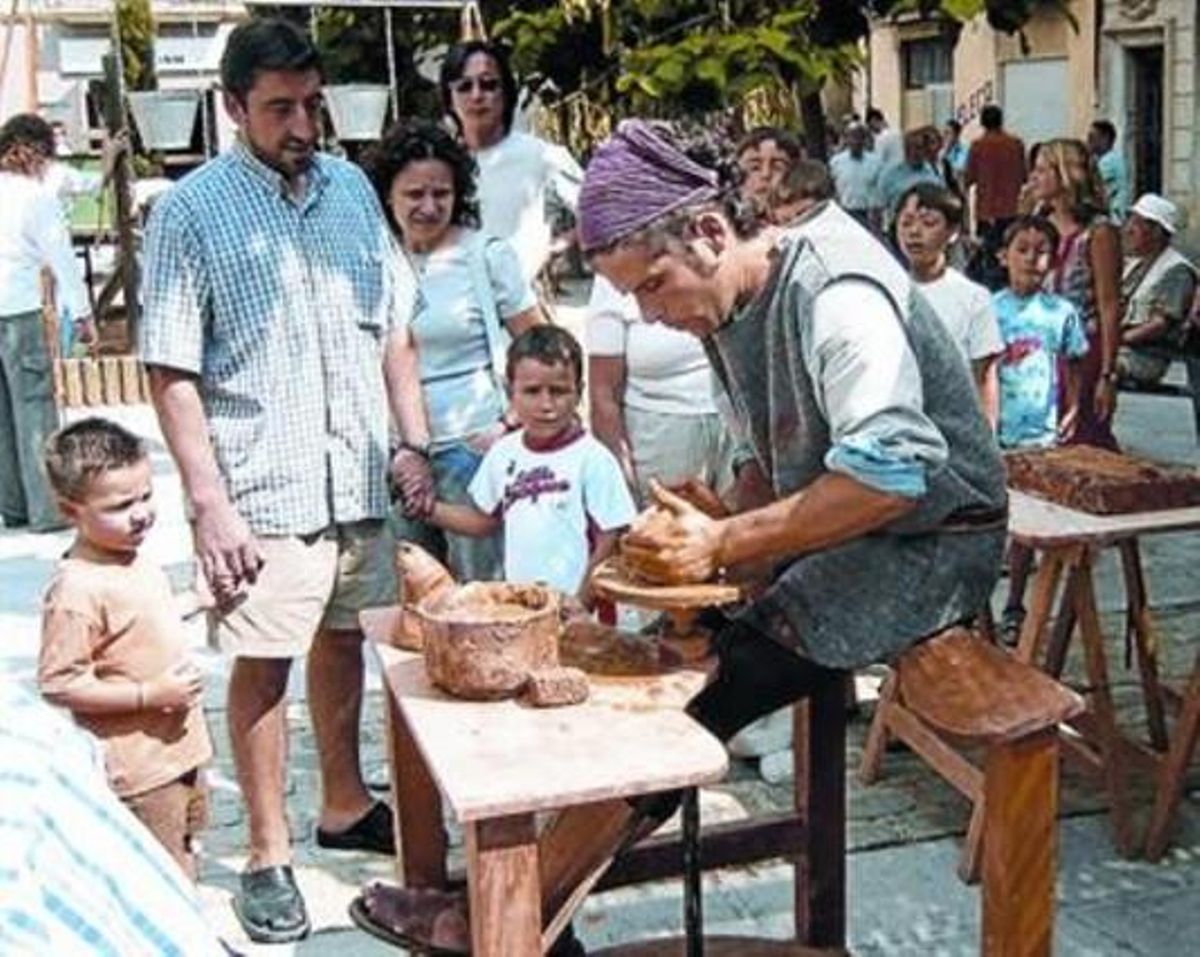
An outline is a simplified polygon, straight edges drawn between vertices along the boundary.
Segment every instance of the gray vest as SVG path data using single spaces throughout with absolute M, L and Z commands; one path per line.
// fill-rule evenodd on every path
M 949 450 L 944 466 L 926 472 L 927 490 L 915 509 L 887 527 L 853 541 L 796 559 L 784 567 L 764 597 L 742 612 L 746 622 L 825 666 L 854 667 L 891 657 L 925 637 L 976 614 L 986 602 L 998 576 L 1004 540 L 1003 521 L 994 520 L 1006 505 L 1004 471 L 996 441 L 982 414 L 970 369 L 942 324 L 890 254 L 853 218 L 831 203 L 815 211 L 784 234 L 778 246 L 779 261 L 768 287 L 744 313 L 705 342 L 711 362 L 727 393 L 738 425 L 779 497 L 797 492 L 825 473 L 824 459 L 831 446 L 829 428 L 802 355 L 816 296 L 832 282 L 851 277 L 866 280 L 882 290 L 895 308 L 895 320 L 902 324 L 921 373 L 925 413 L 942 434 Z

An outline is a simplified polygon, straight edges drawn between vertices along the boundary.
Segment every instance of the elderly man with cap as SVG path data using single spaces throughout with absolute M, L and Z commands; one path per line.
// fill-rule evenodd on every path
M 1188 316 L 1197 284 L 1197 269 L 1171 245 L 1180 225 L 1180 210 L 1173 202 L 1156 194 L 1146 193 L 1131 207 L 1124 231 L 1126 257 L 1122 282 L 1122 298 L 1124 305 L 1117 370 L 1122 378 L 1140 384 L 1155 384 L 1163 378 L 1170 363 L 1169 352 L 1183 349 L 1189 336 Z M 1155 347 L 1154 351 L 1146 352 L 1147 347 Z
M 753 504 L 744 495 L 725 513 L 712 493 L 655 491 L 666 518 L 632 528 L 624 551 L 635 568 L 655 580 L 700 582 L 744 568 L 770 568 L 761 597 L 729 614 L 706 613 L 719 661 L 717 677 L 689 704 L 689 714 L 724 741 L 761 716 L 840 682 L 845 670 L 888 659 L 949 627 L 970 620 L 984 607 L 998 576 L 1005 537 L 1006 493 L 1000 454 L 976 399 L 971 376 L 948 333 L 889 252 L 860 224 L 833 202 L 820 203 L 783 228 L 747 229 L 714 173 L 697 165 L 643 123 L 629 120 L 596 152 L 586 172 L 580 203 L 580 236 L 594 267 L 620 290 L 635 295 L 645 316 L 699 336 L 750 451 L 739 475 L 739 488 L 765 490 Z M 544 831 L 539 848 L 545 914 L 551 914 L 616 853 L 656 827 L 675 807 L 673 795 L 632 801 L 614 800 L 564 812 Z M 465 916 L 460 898 L 374 890 L 366 901 L 406 930 L 429 929 L 437 946 L 465 946 L 446 910 Z

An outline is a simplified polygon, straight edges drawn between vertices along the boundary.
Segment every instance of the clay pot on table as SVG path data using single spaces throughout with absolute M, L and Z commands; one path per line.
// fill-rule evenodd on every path
M 424 639 L 425 668 L 432 683 L 456 697 L 478 700 L 491 700 L 515 696 L 523 690 L 531 673 L 558 667 L 559 607 L 554 592 L 538 585 L 520 585 L 498 582 L 476 582 L 439 592 L 418 604 L 414 610 Z

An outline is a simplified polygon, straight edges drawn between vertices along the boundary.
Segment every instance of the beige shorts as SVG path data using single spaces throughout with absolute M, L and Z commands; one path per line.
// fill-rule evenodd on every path
M 255 584 L 249 587 L 245 599 L 227 612 L 214 615 L 213 630 L 220 648 L 232 656 L 260 658 L 287 658 L 305 655 L 320 630 L 359 630 L 358 614 L 362 609 L 395 603 L 396 593 L 391 538 L 381 520 L 332 526 L 324 532 L 306 536 L 266 537 L 258 539 L 266 560 Z

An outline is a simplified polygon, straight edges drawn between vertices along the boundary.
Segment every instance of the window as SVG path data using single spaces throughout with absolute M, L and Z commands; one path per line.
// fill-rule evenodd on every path
M 953 43 L 940 37 L 930 37 L 903 42 L 901 51 L 904 88 L 909 90 L 922 89 L 929 86 L 946 85 L 953 83 Z

